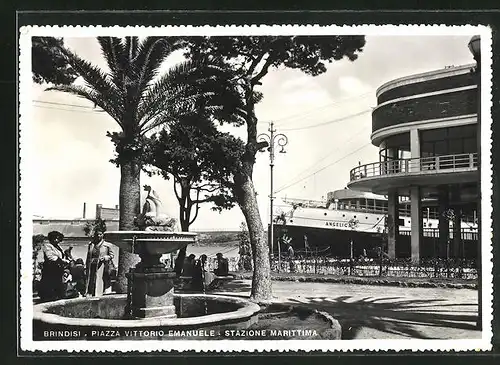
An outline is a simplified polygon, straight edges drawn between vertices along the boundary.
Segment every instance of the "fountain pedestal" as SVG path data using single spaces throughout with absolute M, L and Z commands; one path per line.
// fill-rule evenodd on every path
M 129 292 L 128 294 L 129 312 L 133 318 L 168 317 L 176 317 L 173 295 L 174 286 L 175 272 L 167 271 L 164 266 L 158 259 L 154 266 L 146 266 L 144 260 L 143 255 L 141 255 L 141 262 L 127 274 Z
M 128 284 L 127 311 L 133 318 L 176 317 L 174 302 L 174 281 L 176 276 L 175 272 L 167 270 L 164 264 L 160 262 L 162 254 L 170 253 L 186 246 L 190 243 L 195 242 L 196 234 L 185 232 L 156 232 L 134 231 L 119 231 L 115 232 L 104 232 L 105 239 L 130 252 L 139 254 L 141 261 L 127 274 Z

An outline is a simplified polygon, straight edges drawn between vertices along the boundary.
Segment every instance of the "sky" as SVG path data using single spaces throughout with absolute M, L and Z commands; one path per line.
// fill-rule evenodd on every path
M 371 124 L 371 109 L 376 106 L 376 89 L 387 81 L 412 74 L 440 69 L 448 66 L 474 63 L 467 46 L 470 36 L 366 36 L 366 45 L 356 61 L 341 60 L 327 65 L 327 72 L 317 77 L 309 76 L 297 70 L 273 69 L 266 75 L 260 88 L 265 98 L 256 106 L 259 133 L 267 133 L 270 120 L 274 122 L 278 133 L 284 133 L 288 138 L 285 154 L 276 153 L 274 180 L 275 193 L 279 210 L 280 198 L 294 198 L 320 200 L 326 197 L 327 192 L 345 188 L 349 178 L 349 170 L 360 164 L 378 161 L 377 147 L 370 144 Z M 35 216 L 66 218 L 82 217 L 83 203 L 87 203 L 87 218 L 95 218 L 95 205 L 99 203 L 106 207 L 118 205 L 119 169 L 108 161 L 114 157 L 114 147 L 106 133 L 120 130 L 115 121 L 105 113 L 90 109 L 92 103 L 72 95 L 54 91 L 45 91 L 47 85 L 32 84 L 32 124 L 35 137 L 32 148 L 36 182 L 33 186 L 33 204 Z M 191 230 L 218 229 L 237 229 L 244 219 L 239 207 L 220 213 L 211 211 L 209 205 L 203 205 Z M 253 178 L 258 197 L 259 208 L 265 226 L 269 221 L 269 199 L 270 187 L 269 154 L 264 152 L 257 155 Z M 89 38 L 64 38 L 65 44 L 80 56 L 105 70 L 106 66 L 96 39 Z M 177 216 L 178 209 L 171 182 L 158 177 L 148 177 L 143 173 L 140 185 L 149 184 L 157 191 L 168 214 Z M 161 66 L 164 71 L 183 58 L 179 54 L 175 54 Z M 244 140 L 246 132 L 244 127 L 229 130 Z

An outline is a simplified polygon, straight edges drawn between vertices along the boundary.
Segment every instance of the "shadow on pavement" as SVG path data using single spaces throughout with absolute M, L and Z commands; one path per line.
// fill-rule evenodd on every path
M 398 335 L 410 338 L 425 339 L 435 339 L 443 337 L 431 337 L 418 330 L 417 326 L 422 326 L 442 328 L 450 328 L 477 331 L 475 324 L 477 317 L 477 305 L 469 304 L 446 304 L 441 302 L 445 300 L 428 299 L 424 300 L 416 299 L 405 299 L 397 297 L 390 297 L 378 298 L 368 297 L 356 300 L 350 300 L 352 296 L 341 296 L 337 297 L 316 297 L 290 298 L 285 302 L 289 304 L 303 305 L 327 312 L 339 321 L 342 327 L 342 339 L 354 339 L 362 328 L 370 328 L 390 334 Z M 440 333 L 437 328 L 436 333 Z
M 251 290 L 251 284 L 252 283 L 247 280 L 242 280 L 236 279 L 224 283 L 223 285 L 213 290 L 213 293 L 236 294 L 243 293 L 248 295 Z

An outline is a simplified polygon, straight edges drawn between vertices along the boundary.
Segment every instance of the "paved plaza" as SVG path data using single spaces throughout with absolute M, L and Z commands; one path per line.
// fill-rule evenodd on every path
M 310 307 L 330 313 L 341 323 L 343 330 L 343 339 L 406 339 L 410 338 L 421 339 L 467 339 L 480 338 L 480 331 L 476 329 L 478 291 L 466 289 L 384 287 L 379 286 L 335 284 L 327 283 L 280 282 L 273 282 L 273 293 L 277 301 L 297 305 L 305 304 Z M 220 291 L 230 295 L 250 295 L 251 280 L 237 280 L 228 284 Z

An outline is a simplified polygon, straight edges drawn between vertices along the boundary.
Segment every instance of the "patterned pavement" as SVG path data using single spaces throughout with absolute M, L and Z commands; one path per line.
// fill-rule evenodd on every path
M 384 287 L 380 286 L 293 282 L 273 282 L 273 293 L 276 301 L 299 305 L 306 305 L 331 314 L 341 323 L 343 330 L 343 339 L 463 339 L 480 338 L 480 331 L 476 329 L 478 291 L 465 289 Z M 224 286 L 223 290 L 226 294 L 249 296 L 251 280 L 237 280 Z

